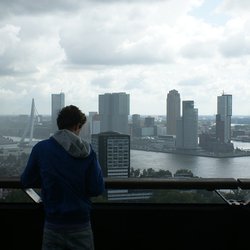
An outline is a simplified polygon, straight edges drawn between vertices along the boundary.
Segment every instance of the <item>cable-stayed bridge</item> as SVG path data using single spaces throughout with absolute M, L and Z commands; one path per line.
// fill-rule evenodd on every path
M 32 98 L 31 110 L 28 122 L 26 127 L 25 128 L 24 132 L 20 140 L 18 145 L 21 147 L 32 147 L 33 145 L 33 141 L 34 125 L 36 118 L 38 115 L 38 113 L 36 109 L 35 104 L 34 98 Z M 28 142 L 27 140 L 28 138 Z

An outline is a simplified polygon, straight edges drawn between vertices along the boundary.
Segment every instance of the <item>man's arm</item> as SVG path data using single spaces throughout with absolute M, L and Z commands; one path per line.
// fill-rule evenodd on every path
M 104 184 L 103 174 L 98 160 L 96 156 L 96 153 L 92 150 L 91 149 L 91 154 L 93 154 L 93 157 L 91 166 L 89 167 L 89 171 L 87 172 L 88 176 L 86 177 L 87 179 L 87 191 L 89 196 L 97 196 L 103 193 L 105 189 Z
M 26 166 L 20 178 L 22 185 L 26 188 L 31 188 L 38 185 L 41 185 L 40 174 L 38 160 L 37 152 L 36 152 L 35 148 L 33 148 L 30 155 Z

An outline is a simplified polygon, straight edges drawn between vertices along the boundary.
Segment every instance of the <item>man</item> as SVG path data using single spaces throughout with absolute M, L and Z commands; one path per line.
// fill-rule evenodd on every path
M 41 185 L 41 196 L 45 212 L 45 219 L 42 250 L 55 249 L 72 249 L 77 250 L 94 249 L 93 236 L 90 219 L 91 197 L 100 195 L 104 190 L 104 183 L 101 168 L 91 144 L 82 140 L 79 136 L 82 127 L 86 122 L 86 117 L 77 106 L 71 105 L 63 108 L 59 113 L 57 119 L 58 131 L 48 139 L 38 142 L 33 148 L 26 167 L 21 176 L 21 182 L 25 188 Z

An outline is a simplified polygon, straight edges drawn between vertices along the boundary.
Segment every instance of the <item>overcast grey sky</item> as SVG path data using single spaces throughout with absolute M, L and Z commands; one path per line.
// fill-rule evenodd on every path
M 179 90 L 182 100 L 193 100 L 200 115 L 216 115 L 217 96 L 223 93 L 233 95 L 233 115 L 250 115 L 250 0 L 97 0 L 43 0 L 39 1 L 27 0 L 0 0 L 0 114 L 26 114 L 30 112 L 32 98 L 35 99 L 36 108 L 39 114 L 50 114 L 51 94 L 65 92 L 66 104 L 76 104 L 85 112 L 98 111 L 98 95 L 110 92 L 125 92 L 130 94 L 130 114 L 166 114 L 166 94 L 173 89 Z

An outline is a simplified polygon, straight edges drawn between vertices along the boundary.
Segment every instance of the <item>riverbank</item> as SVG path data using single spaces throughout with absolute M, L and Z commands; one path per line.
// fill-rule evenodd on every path
M 241 157 L 245 157 L 250 156 L 250 152 L 248 151 L 236 151 L 228 153 L 216 153 L 204 151 L 194 151 L 196 150 L 189 151 L 185 151 L 175 150 L 170 153 L 178 154 L 190 155 L 195 156 L 207 157 L 218 158 L 224 158 Z M 169 153 L 171 152 L 167 152 Z
M 130 148 L 133 150 L 137 150 L 155 152 L 168 153 L 172 154 L 187 155 L 204 157 L 219 158 L 225 158 L 242 157 L 246 157 L 250 156 L 250 151 L 239 150 L 227 153 L 216 153 L 205 151 L 200 149 L 194 150 L 187 150 L 167 149 L 159 149 L 155 148 L 143 147 L 140 145 L 139 147 L 133 146 Z

